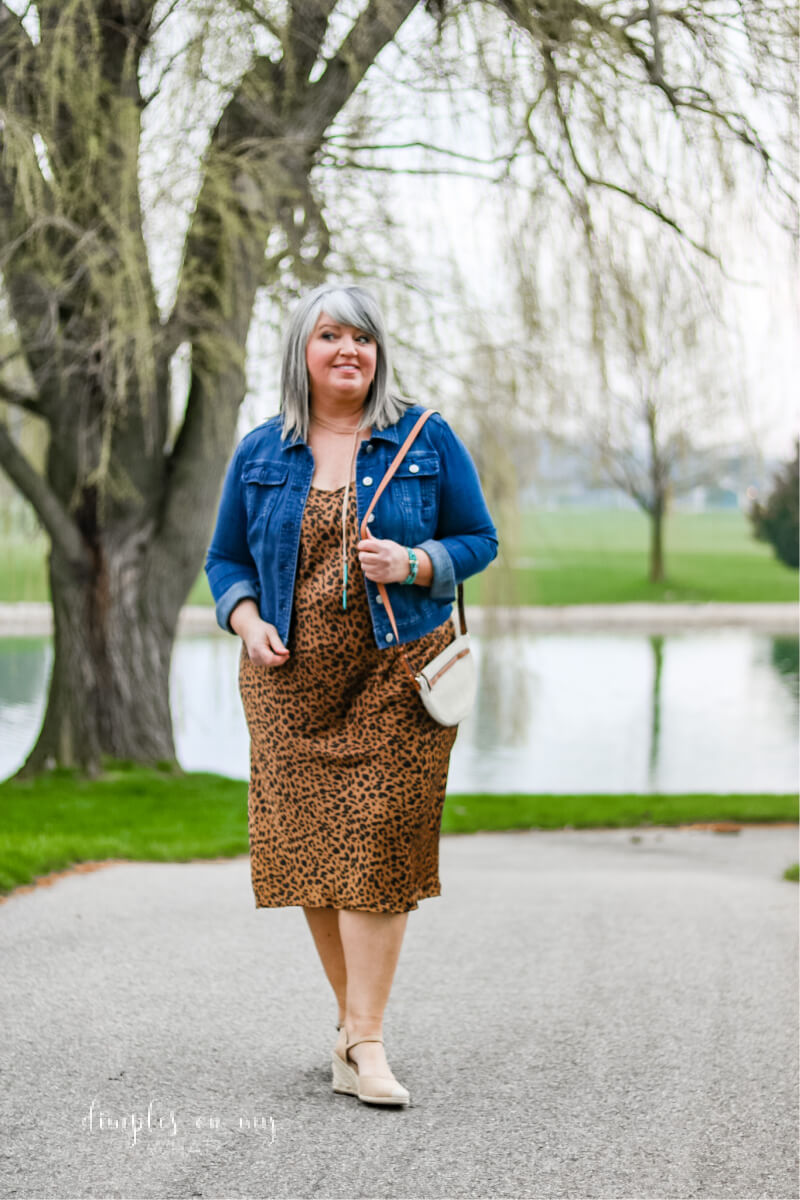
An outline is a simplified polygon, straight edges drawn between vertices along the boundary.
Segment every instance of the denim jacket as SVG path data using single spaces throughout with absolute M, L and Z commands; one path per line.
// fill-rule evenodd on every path
M 369 522 L 372 535 L 426 551 L 433 566 L 431 586 L 387 584 L 401 643 L 412 641 L 433 630 L 449 617 L 457 583 L 483 570 L 497 556 L 497 534 L 485 502 L 476 468 L 464 444 L 437 412 L 428 419 L 375 506 Z M 274 625 L 285 645 L 289 636 L 302 519 L 314 469 L 313 451 L 299 436 L 281 441 L 283 417 L 278 414 L 245 436 L 236 448 L 224 481 L 216 526 L 204 565 L 222 629 L 232 632 L 229 622 L 234 606 L 246 597 L 256 601 L 262 619 Z M 356 491 L 359 528 L 376 488 L 423 408 L 411 405 L 395 425 L 376 431 L 360 443 L 356 463 Z M 395 640 L 375 582 L 365 581 L 376 646 L 387 649 Z

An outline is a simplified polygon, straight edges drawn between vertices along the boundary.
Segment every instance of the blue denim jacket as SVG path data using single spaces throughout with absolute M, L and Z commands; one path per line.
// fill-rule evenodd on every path
M 427 420 L 375 507 L 369 521 L 372 535 L 426 550 L 433 565 L 431 586 L 387 584 L 401 643 L 412 641 L 436 628 L 449 617 L 457 583 L 483 570 L 497 555 L 497 534 L 485 502 L 476 468 L 464 444 L 437 412 Z M 235 605 L 245 598 L 255 599 L 262 619 L 274 625 L 285 645 L 289 635 L 302 518 L 314 470 L 313 451 L 300 437 L 281 442 L 282 417 L 278 414 L 245 436 L 235 451 L 224 482 L 216 526 L 206 560 L 205 568 L 221 627 L 233 633 L 228 622 Z M 377 431 L 360 443 L 356 464 L 356 490 L 359 527 L 376 488 L 423 408 L 415 404 L 407 409 L 396 425 Z M 375 583 L 365 579 L 375 641 L 381 649 L 396 641 Z

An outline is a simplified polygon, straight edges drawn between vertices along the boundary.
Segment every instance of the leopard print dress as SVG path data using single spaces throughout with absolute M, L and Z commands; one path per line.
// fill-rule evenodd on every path
M 310 906 L 400 913 L 418 908 L 418 900 L 441 894 L 438 866 L 440 828 L 450 756 L 458 728 L 440 726 L 427 713 L 411 685 L 397 648 L 379 649 L 375 644 L 363 574 L 357 554 L 358 529 L 355 488 L 350 492 L 347 519 L 348 569 L 347 609 L 342 608 L 341 514 L 344 488 L 328 491 L 311 487 L 303 517 L 289 642 L 290 658 L 280 667 L 267 668 L 253 664 L 243 646 L 238 680 L 251 740 L 251 768 L 248 805 L 251 877 L 256 907 Z M 405 648 L 413 667 L 418 667 L 445 648 L 455 634 L 451 618 Z

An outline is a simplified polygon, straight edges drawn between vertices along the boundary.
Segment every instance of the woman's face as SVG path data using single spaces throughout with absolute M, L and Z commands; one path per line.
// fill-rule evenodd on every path
M 340 324 L 322 311 L 307 342 L 306 355 L 312 400 L 349 401 L 349 409 L 355 403 L 363 404 L 375 374 L 377 359 L 377 343 L 371 335 L 354 326 Z

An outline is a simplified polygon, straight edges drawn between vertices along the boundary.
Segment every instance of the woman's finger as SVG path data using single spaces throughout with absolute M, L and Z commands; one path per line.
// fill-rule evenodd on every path
M 289 657 L 288 652 L 281 654 L 276 654 L 267 647 L 262 644 L 254 647 L 248 652 L 252 661 L 259 665 L 272 667 L 281 665 L 287 661 Z
M 406 573 L 407 552 L 400 544 L 389 539 L 379 540 L 375 539 L 371 545 L 363 541 L 358 543 L 359 559 L 366 578 L 374 582 L 388 583 L 405 579 Z
M 281 640 L 276 628 L 272 625 L 265 622 L 261 626 L 256 636 L 248 642 L 248 652 L 251 660 L 262 666 L 279 666 L 288 660 L 289 652 Z
M 274 653 L 285 654 L 290 653 L 282 641 L 275 626 L 268 623 L 266 623 L 267 642 Z

